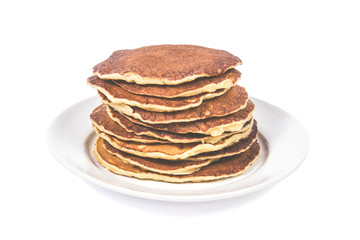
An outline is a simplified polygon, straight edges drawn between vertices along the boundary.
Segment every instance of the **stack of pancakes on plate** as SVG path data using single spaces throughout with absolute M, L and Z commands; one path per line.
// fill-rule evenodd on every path
M 96 65 L 93 69 L 94 75 L 88 78 L 87 83 L 96 89 L 102 102 L 91 114 L 93 127 L 98 136 L 94 149 L 95 159 L 104 167 L 117 174 L 139 178 L 173 182 L 195 182 L 215 180 L 240 175 L 256 159 L 260 151 L 260 147 L 257 141 L 258 130 L 256 121 L 252 116 L 255 107 L 244 88 L 236 84 L 242 74 L 233 68 L 242 63 L 239 58 L 225 51 L 190 45 L 158 45 L 129 50 L 117 50 L 106 60 Z

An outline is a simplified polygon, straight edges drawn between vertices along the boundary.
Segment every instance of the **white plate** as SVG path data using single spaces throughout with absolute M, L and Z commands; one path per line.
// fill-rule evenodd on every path
M 74 173 L 87 180 L 100 186 L 122 193 L 138 197 L 161 200 L 184 202 L 207 201 L 234 197 L 246 194 L 262 189 L 279 181 L 289 175 L 302 163 L 309 149 L 309 139 L 305 130 L 297 120 L 284 111 L 270 104 L 255 98 L 250 98 L 256 105 L 254 116 L 258 120 L 259 136 L 259 141 L 261 145 L 261 154 L 254 164 L 243 174 L 237 177 L 205 183 L 190 183 L 178 184 L 136 179 L 117 175 L 110 172 L 98 164 L 92 156 L 92 150 L 95 138 L 89 116 L 93 109 L 100 104 L 98 97 L 93 97 L 82 101 L 70 107 L 59 115 L 50 126 L 48 133 L 48 143 L 50 150 L 57 160 Z

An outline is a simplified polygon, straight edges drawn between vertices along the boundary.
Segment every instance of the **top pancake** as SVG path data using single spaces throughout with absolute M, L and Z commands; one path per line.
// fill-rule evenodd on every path
M 205 77 L 199 78 L 193 81 L 184 83 L 177 85 L 154 85 L 156 84 L 141 85 L 120 80 L 114 80 L 113 82 L 121 87 L 127 91 L 135 94 L 149 96 L 166 98 L 170 98 L 187 97 L 198 95 L 204 93 L 216 92 L 218 90 L 222 89 L 226 90 L 234 86 L 241 76 L 241 73 L 235 69 L 230 69 L 225 73 L 217 76 L 211 77 Z
M 94 66 L 93 70 L 94 74 L 103 79 L 119 79 L 140 84 L 176 85 L 193 80 L 200 77 L 213 76 L 219 75 L 224 73 L 229 69 L 234 67 L 242 63 L 239 58 L 225 51 L 192 45 L 153 45 L 130 50 L 120 50 L 116 51 L 106 60 Z

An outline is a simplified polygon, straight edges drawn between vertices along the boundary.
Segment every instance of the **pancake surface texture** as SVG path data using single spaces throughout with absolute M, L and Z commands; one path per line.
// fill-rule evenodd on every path
M 103 79 L 119 79 L 140 84 L 176 85 L 193 80 L 200 77 L 212 76 L 219 75 L 236 66 L 242 63 L 239 58 L 225 51 L 192 45 L 153 45 L 130 50 L 120 50 L 116 51 L 106 60 L 94 66 L 93 70 L 94 74 Z

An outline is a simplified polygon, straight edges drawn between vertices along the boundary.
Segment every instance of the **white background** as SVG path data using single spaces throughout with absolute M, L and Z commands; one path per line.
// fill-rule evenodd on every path
M 122 238 L 141 239 L 320 239 L 359 239 L 360 201 L 359 193 L 360 173 L 359 142 L 360 20 L 360 10 L 355 1 L 249 1 L 173 1 L 161 2 L 153 1 L 127 3 L 102 1 L 1 1 L 0 6 L 0 31 L 1 102 L 0 235 L 1 239 L 106 239 Z M 240 84 L 246 87 L 250 95 L 265 100 L 289 112 L 301 121 L 310 134 L 311 146 L 307 158 L 296 172 L 271 188 L 242 197 L 226 200 L 202 203 L 173 203 L 139 199 L 108 191 L 86 182 L 60 165 L 49 152 L 46 141 L 47 129 L 53 119 L 64 109 L 85 98 L 96 95 L 95 90 L 86 85 L 86 81 L 94 65 L 108 57 L 115 50 L 162 43 L 184 43 L 224 49 L 240 57 L 245 63 L 238 68 L 243 74 Z

